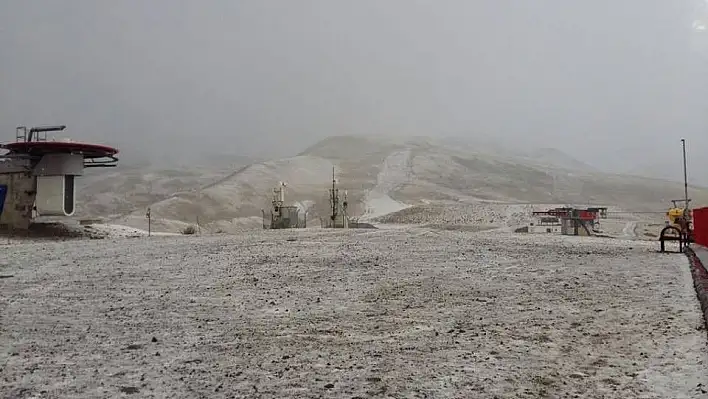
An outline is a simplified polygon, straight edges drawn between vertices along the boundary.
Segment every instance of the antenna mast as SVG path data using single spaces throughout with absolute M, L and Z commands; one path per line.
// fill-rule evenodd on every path
M 333 165 L 332 172 L 332 188 L 330 191 L 330 201 L 332 210 L 331 214 L 331 218 L 333 225 L 334 225 L 338 212 L 338 200 L 339 202 L 338 190 L 336 187 L 335 168 Z

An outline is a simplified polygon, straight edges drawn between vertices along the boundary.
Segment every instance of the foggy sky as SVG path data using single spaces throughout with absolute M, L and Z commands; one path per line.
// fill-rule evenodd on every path
M 165 144 L 177 150 L 262 155 L 291 155 L 318 139 L 339 134 L 382 134 L 438 136 L 498 136 L 513 145 L 532 143 L 538 147 L 556 147 L 596 165 L 625 170 L 662 161 L 680 169 L 680 137 L 687 137 L 692 165 L 708 168 L 700 153 L 708 151 L 708 33 L 695 30 L 701 0 L 251 0 L 119 0 L 0 0 L 0 132 L 10 140 L 16 125 L 67 124 L 73 137 L 120 145 L 123 152 L 146 152 Z M 659 154 L 669 160 L 654 161 Z

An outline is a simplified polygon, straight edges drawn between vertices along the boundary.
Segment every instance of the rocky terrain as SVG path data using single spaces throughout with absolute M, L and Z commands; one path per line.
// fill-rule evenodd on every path
M 189 236 L 2 244 L 0 263 L 0 398 L 196 397 L 320 397 L 355 398 L 377 397 L 496 398 L 502 397 L 705 398 L 708 359 L 703 322 L 685 255 L 657 255 L 654 243 L 596 238 L 475 233 L 416 227 L 399 227 L 376 230 L 329 231 L 318 229 L 255 232 L 232 236 Z
M 85 174 L 77 180 L 77 214 L 85 218 L 98 217 L 110 219 L 138 211 L 144 212 L 147 207 L 175 195 L 197 191 L 201 186 L 217 183 L 226 176 L 251 162 L 243 157 L 234 157 L 231 162 L 220 160 L 206 164 L 199 164 L 182 166 L 176 165 L 170 168 L 163 168 L 141 164 L 121 163 L 115 168 L 85 170 Z

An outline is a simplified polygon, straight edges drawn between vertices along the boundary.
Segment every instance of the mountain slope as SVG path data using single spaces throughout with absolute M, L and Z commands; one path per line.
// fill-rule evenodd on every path
M 318 207 L 312 205 L 316 202 L 326 208 L 327 188 L 331 181 L 333 163 L 322 158 L 303 155 L 284 159 L 253 164 L 243 167 L 216 182 L 205 186 L 198 190 L 179 192 L 151 205 L 151 212 L 157 226 L 163 226 L 172 229 L 184 227 L 184 224 L 200 224 L 213 230 L 228 230 L 235 228 L 261 226 L 261 211 L 269 209 L 273 190 L 281 180 L 286 183 L 286 198 L 289 204 L 294 202 L 313 217 L 318 214 Z M 124 223 L 143 228 L 145 223 L 144 212 L 137 211 L 122 219 Z
M 542 166 L 559 167 L 565 168 L 571 170 L 591 172 L 595 172 L 600 171 L 584 162 L 580 161 L 557 149 L 553 148 L 543 148 L 530 151 L 524 156 L 531 161 L 537 163 Z
M 323 140 L 294 157 L 253 164 L 231 172 L 197 190 L 178 192 L 152 204 L 151 209 L 156 225 L 171 231 L 198 220 L 205 229 L 226 231 L 248 227 L 260 227 L 261 209 L 269 209 L 273 189 L 281 180 L 287 183 L 286 202 L 295 204 L 307 211 L 310 225 L 319 225 L 318 218 L 326 216 L 328 211 L 328 192 L 334 167 L 340 189 L 347 191 L 351 216 L 372 219 L 413 206 L 432 203 L 561 203 L 613 205 L 636 211 L 660 211 L 666 208 L 670 200 L 682 196 L 681 184 L 654 179 L 606 174 L 583 169 L 583 165 L 570 161 L 558 151 L 542 150 L 544 154 L 553 153 L 553 157 L 544 158 L 543 162 L 524 156 L 467 151 L 463 146 L 455 147 L 424 139 L 379 139 L 368 137 L 339 136 Z M 125 218 L 123 222 L 144 229 L 144 210 L 140 208 Z M 692 194 L 696 204 L 708 204 L 708 191 L 693 187 Z
M 168 198 L 178 192 L 195 190 L 206 182 L 217 182 L 233 170 L 236 165 L 232 164 L 227 166 L 196 167 L 167 169 L 121 166 L 117 168 L 87 170 L 84 175 L 77 179 L 77 215 L 81 217 L 99 217 L 112 218 L 138 210 L 144 213 L 147 206 Z

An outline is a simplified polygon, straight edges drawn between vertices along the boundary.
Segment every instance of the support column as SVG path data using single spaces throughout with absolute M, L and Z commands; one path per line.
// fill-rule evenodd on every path
M 6 191 L 4 203 L 0 215 L 0 228 L 16 230 L 28 230 L 32 219 L 32 211 L 34 206 L 36 195 L 36 178 L 29 172 L 20 172 L 0 174 L 0 185 L 6 186 Z

